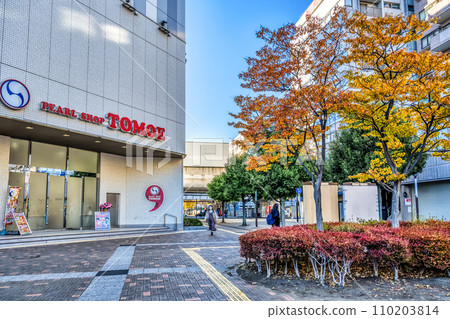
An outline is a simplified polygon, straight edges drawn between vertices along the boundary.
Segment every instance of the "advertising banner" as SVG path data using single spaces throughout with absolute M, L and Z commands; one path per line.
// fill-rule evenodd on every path
M 32 232 L 27 221 L 24 213 L 22 212 L 16 212 L 18 213 L 13 213 L 14 217 L 14 220 L 19 231 L 20 235 L 28 235 L 32 233 Z
M 111 229 L 110 224 L 110 213 L 108 212 L 95 212 L 95 230 L 109 230 Z
M 20 193 L 21 191 L 21 187 L 14 187 L 10 186 L 9 188 L 8 199 L 6 207 L 6 214 L 4 220 L 4 225 L 9 225 L 13 224 L 14 220 L 14 215 L 12 215 L 16 212 Z

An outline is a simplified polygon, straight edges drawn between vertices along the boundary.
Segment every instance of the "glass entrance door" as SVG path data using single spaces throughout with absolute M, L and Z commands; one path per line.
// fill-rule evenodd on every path
M 47 196 L 48 175 L 44 173 L 31 172 L 30 175 L 29 199 L 28 218 L 29 225 L 32 230 L 39 230 L 46 229 L 46 218 Z
M 110 223 L 111 227 L 116 227 L 118 226 L 119 208 L 120 194 L 112 193 L 107 193 L 107 202 L 111 203 L 113 207 L 109 210 L 110 212 Z
M 48 220 L 47 229 L 60 229 L 64 228 L 64 216 L 65 180 L 65 176 L 58 176 L 50 175 L 48 185 Z
M 98 153 L 66 147 L 30 141 L 11 139 L 9 167 L 10 169 L 8 182 L 10 186 L 18 186 L 22 188 L 17 209 L 25 212 L 32 230 L 55 229 L 67 228 L 71 229 L 94 228 L 94 213 L 97 209 Z
M 83 197 L 82 199 L 83 180 L 82 178 L 72 177 L 68 177 L 67 188 L 67 197 L 66 220 L 66 228 L 75 229 L 80 229 L 82 225 L 81 215 L 82 213 L 82 205 Z

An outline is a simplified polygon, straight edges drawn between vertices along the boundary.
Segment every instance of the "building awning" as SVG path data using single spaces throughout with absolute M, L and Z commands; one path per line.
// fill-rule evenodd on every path
M 28 122 L 10 118 L 0 117 L 0 135 L 8 136 L 14 138 L 71 147 L 90 151 L 107 153 L 124 156 L 127 156 L 127 146 L 136 145 L 121 141 L 99 136 L 90 135 L 75 131 L 65 130 L 45 125 Z M 150 152 L 142 152 L 142 157 L 151 156 L 157 158 L 161 158 L 169 156 L 172 158 L 184 159 L 184 154 L 171 151 L 165 151 L 160 149 L 149 147 L 144 148 Z M 134 149 L 133 154 L 137 155 Z

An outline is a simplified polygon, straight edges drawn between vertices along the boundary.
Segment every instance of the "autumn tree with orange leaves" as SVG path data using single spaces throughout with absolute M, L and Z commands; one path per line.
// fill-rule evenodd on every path
M 345 24 L 347 13 L 344 8 L 336 8 L 327 24 L 317 18 L 308 16 L 304 25 L 300 26 L 289 24 L 273 31 L 263 27 L 257 33 L 257 37 L 266 43 L 256 54 L 256 58 L 247 58 L 248 70 L 239 75 L 243 82 L 242 87 L 250 89 L 257 94 L 250 96 L 239 96 L 234 99 L 240 108 L 240 113 L 231 114 L 237 121 L 230 124 L 239 129 L 245 140 L 237 142 L 241 147 L 254 149 L 249 161 L 249 169 L 268 170 L 271 164 L 293 156 L 298 164 L 303 166 L 310 177 L 313 184 L 316 210 L 317 229 L 323 230 L 321 195 L 321 185 L 324 172 L 327 149 L 327 133 L 329 129 L 328 122 L 331 115 L 336 113 L 341 105 L 345 95 L 345 84 L 341 76 L 340 66 L 346 49 L 346 31 Z
M 350 127 L 367 131 L 378 140 L 378 149 L 368 171 L 354 176 L 361 181 L 374 180 L 391 186 L 393 195 L 391 216 L 393 227 L 399 227 L 401 182 L 410 174 L 424 153 L 429 153 L 449 159 L 447 152 L 450 148 L 448 130 L 450 126 L 450 54 L 429 51 L 415 52 L 406 49 L 409 42 L 419 40 L 430 26 L 430 22 L 422 21 L 413 15 L 406 18 L 389 16 L 377 18 L 369 18 L 363 14 L 353 13 L 351 35 L 347 40 L 349 50 L 345 61 L 348 71 L 346 76 L 349 81 L 349 101 L 342 110 L 342 114 Z M 413 140 L 412 148 L 405 145 L 404 140 Z

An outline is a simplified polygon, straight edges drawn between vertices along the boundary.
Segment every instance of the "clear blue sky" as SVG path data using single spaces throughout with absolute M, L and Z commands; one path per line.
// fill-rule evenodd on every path
M 290 22 L 297 22 L 311 1 L 307 0 L 186 0 L 186 49 L 187 53 L 186 76 L 186 138 L 189 142 L 194 139 L 222 139 L 226 142 L 237 136 L 238 132 L 227 124 L 233 119 L 227 114 L 238 110 L 232 98 L 241 94 L 248 94 L 248 90 L 241 89 L 238 74 L 247 69 L 245 58 L 253 55 L 264 43 L 256 38 L 255 33 L 261 25 L 274 29 Z

